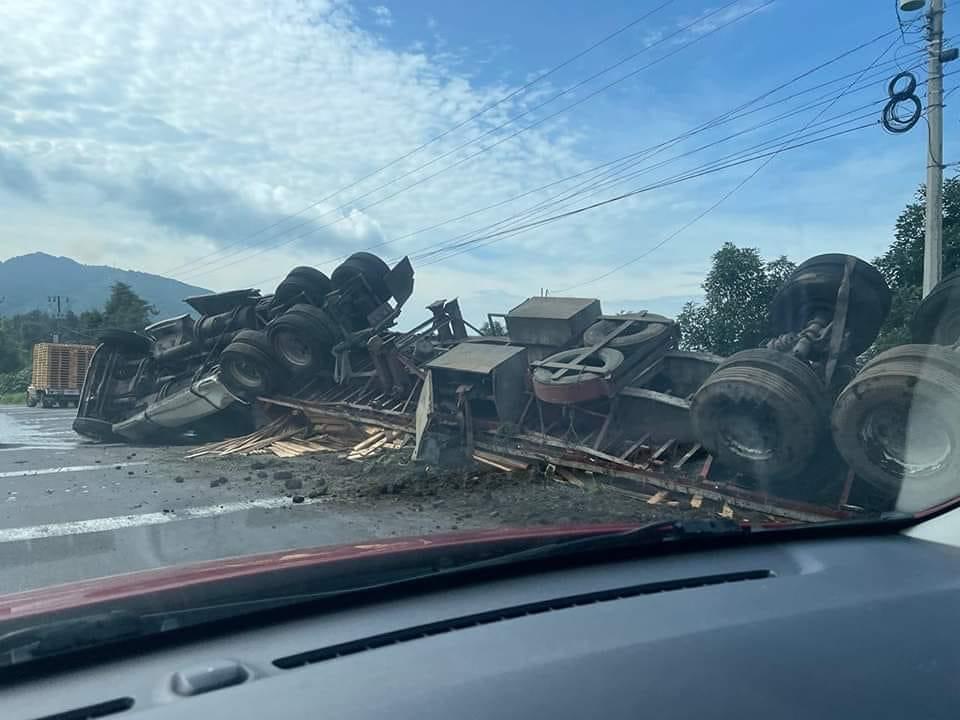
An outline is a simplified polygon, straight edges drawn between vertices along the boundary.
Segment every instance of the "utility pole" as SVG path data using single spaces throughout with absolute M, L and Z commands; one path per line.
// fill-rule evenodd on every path
M 69 304 L 69 298 L 58 295 L 54 296 L 48 296 L 48 304 L 56 304 L 56 312 L 55 316 L 56 322 L 56 329 L 53 335 L 53 342 L 56 343 L 60 341 L 62 313 L 62 303 Z
M 941 279 L 943 254 L 942 245 L 942 188 L 943 166 L 943 138 L 942 115 L 943 105 L 942 72 L 944 1 L 940 0 L 931 0 L 928 16 L 928 73 L 927 96 L 927 119 L 929 126 L 926 191 L 926 225 L 923 270 L 923 296 L 926 297 Z

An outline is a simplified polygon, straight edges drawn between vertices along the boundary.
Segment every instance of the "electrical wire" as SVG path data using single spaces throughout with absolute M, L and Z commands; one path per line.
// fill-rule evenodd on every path
M 291 214 L 244 237 L 219 249 L 218 252 L 228 247 L 244 243 L 263 233 L 305 213 L 324 202 L 407 159 L 459 129 L 471 123 L 489 111 L 522 94 L 535 85 L 644 21 L 677 0 L 665 0 L 664 2 L 600 39 L 581 51 L 545 71 L 520 87 L 503 96 L 462 121 L 452 126 L 402 155 L 394 159 L 347 185 Z M 185 263 L 161 274 L 166 274 L 194 264 Z
M 766 125 L 785 116 L 797 114 L 807 108 L 801 108 L 771 119 L 722 139 L 716 140 L 706 145 L 670 158 L 655 165 L 646 167 L 621 177 L 606 182 L 605 185 L 618 184 L 624 180 L 632 178 L 668 164 L 678 159 L 719 144 L 727 140 Z M 712 161 L 693 169 L 694 172 L 708 168 L 713 164 L 729 158 L 736 157 L 743 153 L 758 149 L 777 141 L 786 139 L 803 131 L 803 129 L 793 131 L 777 138 L 766 140 L 751 148 L 737 151 L 727 156 Z M 851 109 L 840 115 L 829 119 L 808 124 L 808 128 L 820 124 L 825 124 L 859 111 L 866 108 L 884 104 L 887 100 L 881 99 Z M 442 252 L 453 247 L 463 247 L 473 242 L 469 240 L 458 243 L 447 241 L 430 247 L 437 248 Z M 529 213 L 525 211 L 487 227 L 478 229 L 481 233 L 517 217 Z M 436 251 L 428 253 L 419 252 L 410 256 L 413 259 L 422 259 L 426 256 L 436 254 Z M 860 119 L 873 115 L 868 113 L 859 117 Z M 469 237 L 471 233 L 466 233 L 463 237 Z M 603 185 L 599 189 L 605 189 Z M 595 191 L 589 194 L 596 194 Z
M 657 150 L 669 147 L 685 139 L 727 122 L 741 118 L 831 85 L 854 76 L 863 77 L 864 71 L 855 71 L 805 89 L 753 109 L 745 109 L 832 64 L 885 38 L 896 31 L 890 31 L 881 34 L 835 56 L 714 118 L 671 139 L 601 164 L 586 170 L 457 216 L 381 242 L 364 249 L 369 251 L 400 241 L 509 203 L 578 178 L 586 177 L 587 184 L 595 180 L 598 172 Z M 258 286 L 279 279 L 282 274 L 253 283 Z M 335 262 L 346 256 L 324 259 L 318 265 Z M 472 231 L 452 239 L 460 239 L 477 231 Z M 801 109 L 806 109 L 830 100 L 824 100 Z M 798 111 L 792 111 L 777 118 L 794 114 Z M 894 65 L 894 60 L 880 65 Z
M 762 4 L 754 7 L 742 14 L 715 26 L 669 52 L 591 92 L 580 99 L 528 125 L 433 173 L 402 187 L 394 192 L 355 210 L 361 212 L 368 210 L 467 162 L 571 109 L 584 103 L 620 83 L 631 78 L 694 45 L 772 5 L 777 0 L 767 0 Z M 311 223 L 320 218 L 350 208 L 351 204 L 384 188 L 401 178 L 408 176 L 444 157 L 469 145 L 497 130 L 501 129 L 530 111 L 526 111 L 478 137 L 367 192 L 338 207 L 326 212 L 315 218 L 288 229 L 290 231 Z M 341 216 L 334 221 L 315 227 L 295 236 L 284 238 L 279 242 L 257 250 L 246 257 L 222 264 L 216 259 L 216 271 L 256 257 L 270 250 L 286 245 L 344 221 L 349 216 Z M 641 52 L 663 43 L 683 33 L 712 16 L 740 2 L 740 0 L 733 1 L 703 16 L 674 32 L 645 47 Z M 183 277 L 209 274 L 213 270 L 203 271 L 202 268 L 215 263 L 202 263 L 200 267 L 194 265 Z M 535 107 L 538 108 L 582 85 L 582 81 Z M 605 70 L 593 75 L 591 79 L 603 74 Z M 282 234 L 271 239 L 278 239 Z
M 557 292 L 566 292 L 603 279 L 642 259 L 674 239 L 683 232 L 711 213 L 755 177 L 777 157 L 787 147 L 782 147 L 770 155 L 757 167 L 729 191 L 724 194 L 715 202 L 699 214 L 644 253 L 626 262 L 620 264 L 613 269 L 596 277 L 565 288 Z M 848 88 L 840 92 L 832 103 L 818 113 L 805 128 L 820 118 L 828 109 L 845 96 L 848 90 L 870 69 L 878 63 L 896 45 L 896 38 L 893 43 L 887 46 Z M 854 128 L 843 132 L 851 132 L 862 128 Z
M 644 186 L 605 200 L 543 219 L 499 231 L 477 239 L 487 241 L 457 250 L 441 258 L 425 263 L 419 263 L 418 267 L 428 266 L 479 247 L 484 247 L 502 239 L 575 215 L 607 205 L 637 195 L 675 185 L 759 160 L 765 160 L 764 165 L 781 152 L 806 146 L 868 128 L 876 126 L 879 122 L 875 120 L 823 136 L 783 145 L 775 149 L 741 158 L 721 164 L 711 163 L 698 170 L 680 174 L 668 179 Z M 715 207 L 754 176 L 751 175 L 713 206 Z M 576 285 L 555 292 L 565 292 L 580 285 Z M 661 247 L 664 242 L 654 247 Z

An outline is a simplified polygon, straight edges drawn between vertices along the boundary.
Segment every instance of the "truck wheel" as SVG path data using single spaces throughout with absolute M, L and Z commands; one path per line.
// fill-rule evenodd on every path
M 110 329 L 102 331 L 97 339 L 97 345 L 102 344 L 128 354 L 135 355 L 146 355 L 150 353 L 151 349 L 151 341 L 146 337 L 137 333 L 124 330 L 114 329 Z
M 100 419 L 87 417 L 79 417 L 74 419 L 72 426 L 75 432 L 85 437 L 101 442 L 106 442 L 115 439 L 112 429 L 112 423 Z
M 829 320 L 833 315 L 838 291 L 842 282 L 847 261 L 851 256 L 843 254 L 824 254 L 809 259 L 801 264 L 788 279 L 772 301 L 770 313 L 771 328 L 776 335 L 800 331 L 817 315 L 825 316 Z M 866 350 L 876 337 L 890 309 L 891 293 L 883 277 L 875 267 L 855 257 L 855 262 L 851 280 L 847 324 L 849 353 L 856 355 Z
M 386 283 L 386 278 L 390 271 L 389 266 L 379 257 L 370 253 L 359 252 L 352 255 L 332 272 L 331 281 L 335 289 L 341 290 L 349 286 L 357 276 L 362 276 L 373 293 L 382 303 L 390 299 L 391 293 Z
M 37 403 L 36 397 L 27 392 L 25 395 L 25 402 L 26 406 L 31 407 L 36 407 Z
M 638 321 L 633 327 L 633 331 L 618 336 L 609 342 L 607 346 L 626 352 L 631 352 L 639 346 L 647 343 L 661 341 L 674 332 L 676 326 L 674 322 L 663 316 L 652 314 L 643 313 L 619 315 L 624 320 L 634 319 Z M 600 320 L 592 324 L 583 334 L 583 346 L 590 347 L 596 345 L 606 336 L 610 334 L 620 323 L 616 320 Z
M 960 271 L 955 271 L 942 279 L 922 301 L 915 312 L 911 327 L 911 334 L 914 343 L 921 344 L 952 345 L 960 339 Z
M 691 406 L 691 419 L 697 439 L 722 463 L 755 478 L 767 481 L 791 477 L 801 471 L 813 457 L 826 424 L 825 392 L 821 382 L 807 365 L 796 358 L 769 349 L 758 349 L 737 353 L 729 358 L 707 379 L 694 396 Z
M 243 330 L 237 333 L 232 341 L 223 351 L 220 356 L 220 376 L 225 386 L 237 396 L 248 399 L 269 394 L 279 388 L 286 376 L 272 355 L 272 349 L 264 331 Z
M 309 303 L 319 307 L 323 305 L 327 294 L 331 291 L 331 281 L 325 274 L 309 266 L 299 266 L 290 271 L 277 288 L 273 300 L 273 304 L 284 305 L 295 302 L 302 297 Z
M 894 492 L 906 481 L 925 484 L 931 489 L 942 483 L 955 483 L 960 471 L 960 353 L 934 345 L 905 345 L 888 350 L 869 361 L 837 399 L 833 409 L 831 427 L 835 443 L 842 456 L 857 475 L 882 490 Z
M 338 336 L 330 326 L 323 312 L 313 306 L 300 304 L 293 307 L 270 324 L 266 331 L 274 353 L 274 357 L 294 375 L 313 375 L 332 364 L 331 348 L 336 344 Z
M 43 392 L 39 392 L 38 395 L 39 403 L 42 408 L 49 409 L 53 407 L 53 401 L 49 398 L 47 394 Z

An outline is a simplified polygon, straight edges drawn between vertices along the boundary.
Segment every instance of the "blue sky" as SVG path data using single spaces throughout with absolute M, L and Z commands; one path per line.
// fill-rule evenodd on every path
M 331 271 L 338 256 L 368 247 L 390 259 L 410 252 L 418 269 L 415 304 L 458 294 L 471 317 L 504 310 L 542 288 L 577 286 L 574 294 L 601 297 L 607 311 L 642 308 L 671 313 L 698 292 L 712 252 L 727 240 L 798 260 L 820 252 L 849 252 L 871 259 L 888 245 L 896 216 L 924 178 L 925 124 L 897 137 L 873 127 L 782 154 L 716 209 L 658 249 L 650 250 L 725 195 L 757 166 L 756 162 L 666 187 L 457 254 L 421 255 L 436 246 L 480 235 L 488 227 L 576 185 L 565 179 L 629 153 L 672 140 L 639 175 L 554 207 L 566 211 L 667 177 L 814 123 L 821 108 L 803 109 L 803 102 L 840 93 L 854 77 L 788 101 L 783 97 L 867 68 L 892 41 L 897 41 L 855 91 L 827 108 L 820 120 L 847 121 L 860 114 L 879 117 L 880 104 L 852 113 L 859 106 L 883 100 L 888 77 L 919 60 L 918 34 L 891 35 L 766 99 L 784 102 L 682 140 L 675 138 L 858 44 L 897 27 L 892 1 L 686 0 L 636 2 L 347 2 L 343 0 L 253 0 L 165 3 L 142 7 L 119 0 L 93 0 L 82 5 L 22 0 L 10 4 L 7 39 L 0 55 L 0 197 L 4 258 L 38 249 L 88 262 L 161 273 L 215 289 L 254 285 L 268 291 L 289 266 L 310 263 Z M 651 17 L 469 122 L 464 121 L 605 36 L 652 10 Z M 945 161 L 960 160 L 956 129 L 959 116 L 948 98 L 945 125 Z M 588 282 L 624 261 L 648 252 L 648 257 L 597 282 Z M 452 127 L 463 124 L 418 152 L 402 157 Z

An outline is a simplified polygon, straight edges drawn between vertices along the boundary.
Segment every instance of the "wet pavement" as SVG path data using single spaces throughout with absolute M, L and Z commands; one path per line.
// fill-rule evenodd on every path
M 135 570 L 275 550 L 353 542 L 375 537 L 428 534 L 448 518 L 438 516 L 439 510 L 404 515 L 388 509 L 342 507 L 325 498 L 300 498 L 297 503 L 276 483 L 231 474 L 218 464 L 183 460 L 188 447 L 137 447 L 121 444 L 95 444 L 77 437 L 70 427 L 75 410 L 0 406 L 0 593 Z

